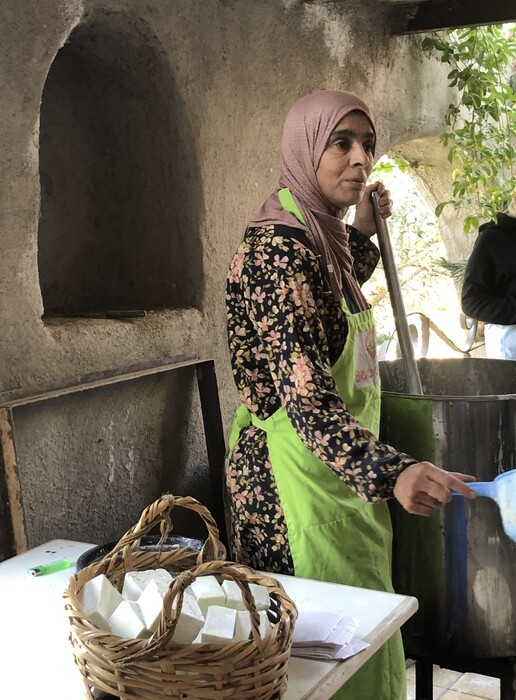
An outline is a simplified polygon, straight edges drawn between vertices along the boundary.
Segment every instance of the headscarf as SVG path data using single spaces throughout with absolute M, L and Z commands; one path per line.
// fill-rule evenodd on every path
M 276 191 L 270 195 L 256 216 L 247 226 L 254 227 L 276 224 L 282 224 L 303 230 L 321 258 L 323 274 L 330 290 L 336 300 L 343 299 L 342 286 L 360 311 L 369 307 L 353 274 L 353 260 L 349 247 L 349 233 L 341 218 L 340 214 L 322 193 L 317 180 L 316 173 L 330 135 L 340 121 L 350 112 L 358 110 L 366 115 L 374 129 L 373 119 L 367 105 L 357 97 L 347 92 L 322 90 L 306 95 L 293 105 L 286 116 L 282 139 L 279 187 L 289 188 L 306 223 L 306 227 L 293 215 L 282 208 Z

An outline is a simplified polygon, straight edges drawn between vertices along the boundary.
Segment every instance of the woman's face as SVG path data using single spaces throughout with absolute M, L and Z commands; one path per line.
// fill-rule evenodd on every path
M 367 180 L 372 170 L 375 145 L 376 140 L 374 131 L 368 118 L 361 111 L 354 111 L 345 116 L 337 125 L 330 136 L 316 172 L 317 181 L 322 192 L 339 211 L 360 202 L 364 194 Z

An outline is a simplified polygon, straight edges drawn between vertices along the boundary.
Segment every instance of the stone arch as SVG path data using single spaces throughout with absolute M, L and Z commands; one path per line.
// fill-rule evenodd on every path
M 54 59 L 44 87 L 40 119 L 40 162 L 41 208 L 38 236 L 38 267 L 45 316 L 77 316 L 129 309 L 172 309 L 200 306 L 203 277 L 199 214 L 202 202 L 199 166 L 188 115 L 175 86 L 174 76 L 160 43 L 147 24 L 127 13 L 96 11 L 77 26 Z
M 420 167 L 410 173 L 411 178 L 431 208 L 435 208 L 438 202 L 447 200 L 451 197 L 452 176 L 454 165 L 449 162 L 447 149 L 443 147 L 437 136 L 430 136 L 411 140 L 397 145 L 389 150 L 389 155 L 401 156 L 410 161 L 419 161 Z M 464 259 L 468 257 L 476 235 L 464 235 L 462 215 L 450 206 L 445 208 L 439 220 L 439 232 L 447 252 L 447 256 L 454 261 Z

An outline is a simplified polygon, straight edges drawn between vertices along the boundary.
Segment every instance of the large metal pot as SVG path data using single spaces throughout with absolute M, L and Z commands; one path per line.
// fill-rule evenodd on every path
M 496 502 L 481 496 L 471 503 L 460 497 L 454 497 L 449 505 L 429 518 L 408 515 L 397 503 L 392 506 L 394 534 L 393 579 L 397 592 L 414 595 L 419 599 L 420 609 L 404 628 L 405 647 L 409 655 L 490 658 L 516 656 L 516 545 L 504 534 Z M 451 471 L 460 471 L 474 475 L 480 481 L 489 481 L 499 474 L 516 466 L 516 361 L 465 358 L 440 360 L 423 359 L 418 361 L 424 396 L 407 395 L 403 367 L 400 361 L 379 363 L 382 382 L 382 406 L 381 439 L 418 459 L 430 461 Z

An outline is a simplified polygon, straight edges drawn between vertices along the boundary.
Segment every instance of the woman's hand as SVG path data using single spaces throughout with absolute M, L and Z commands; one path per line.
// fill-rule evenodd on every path
M 366 187 L 364 195 L 360 203 L 356 205 L 355 218 L 352 225 L 364 235 L 370 238 L 376 233 L 376 225 L 373 206 L 371 199 L 371 192 L 376 190 L 379 193 L 378 202 L 380 214 L 384 219 L 390 217 L 392 213 L 392 202 L 390 197 L 390 193 L 381 182 L 378 181 Z
M 410 466 L 400 473 L 394 487 L 394 496 L 406 511 L 412 514 L 430 516 L 434 511 L 450 501 L 452 497 L 451 490 L 456 491 L 469 499 L 476 499 L 476 492 L 467 486 L 467 482 L 475 481 L 474 477 L 460 473 L 445 471 L 428 462 L 421 462 Z

